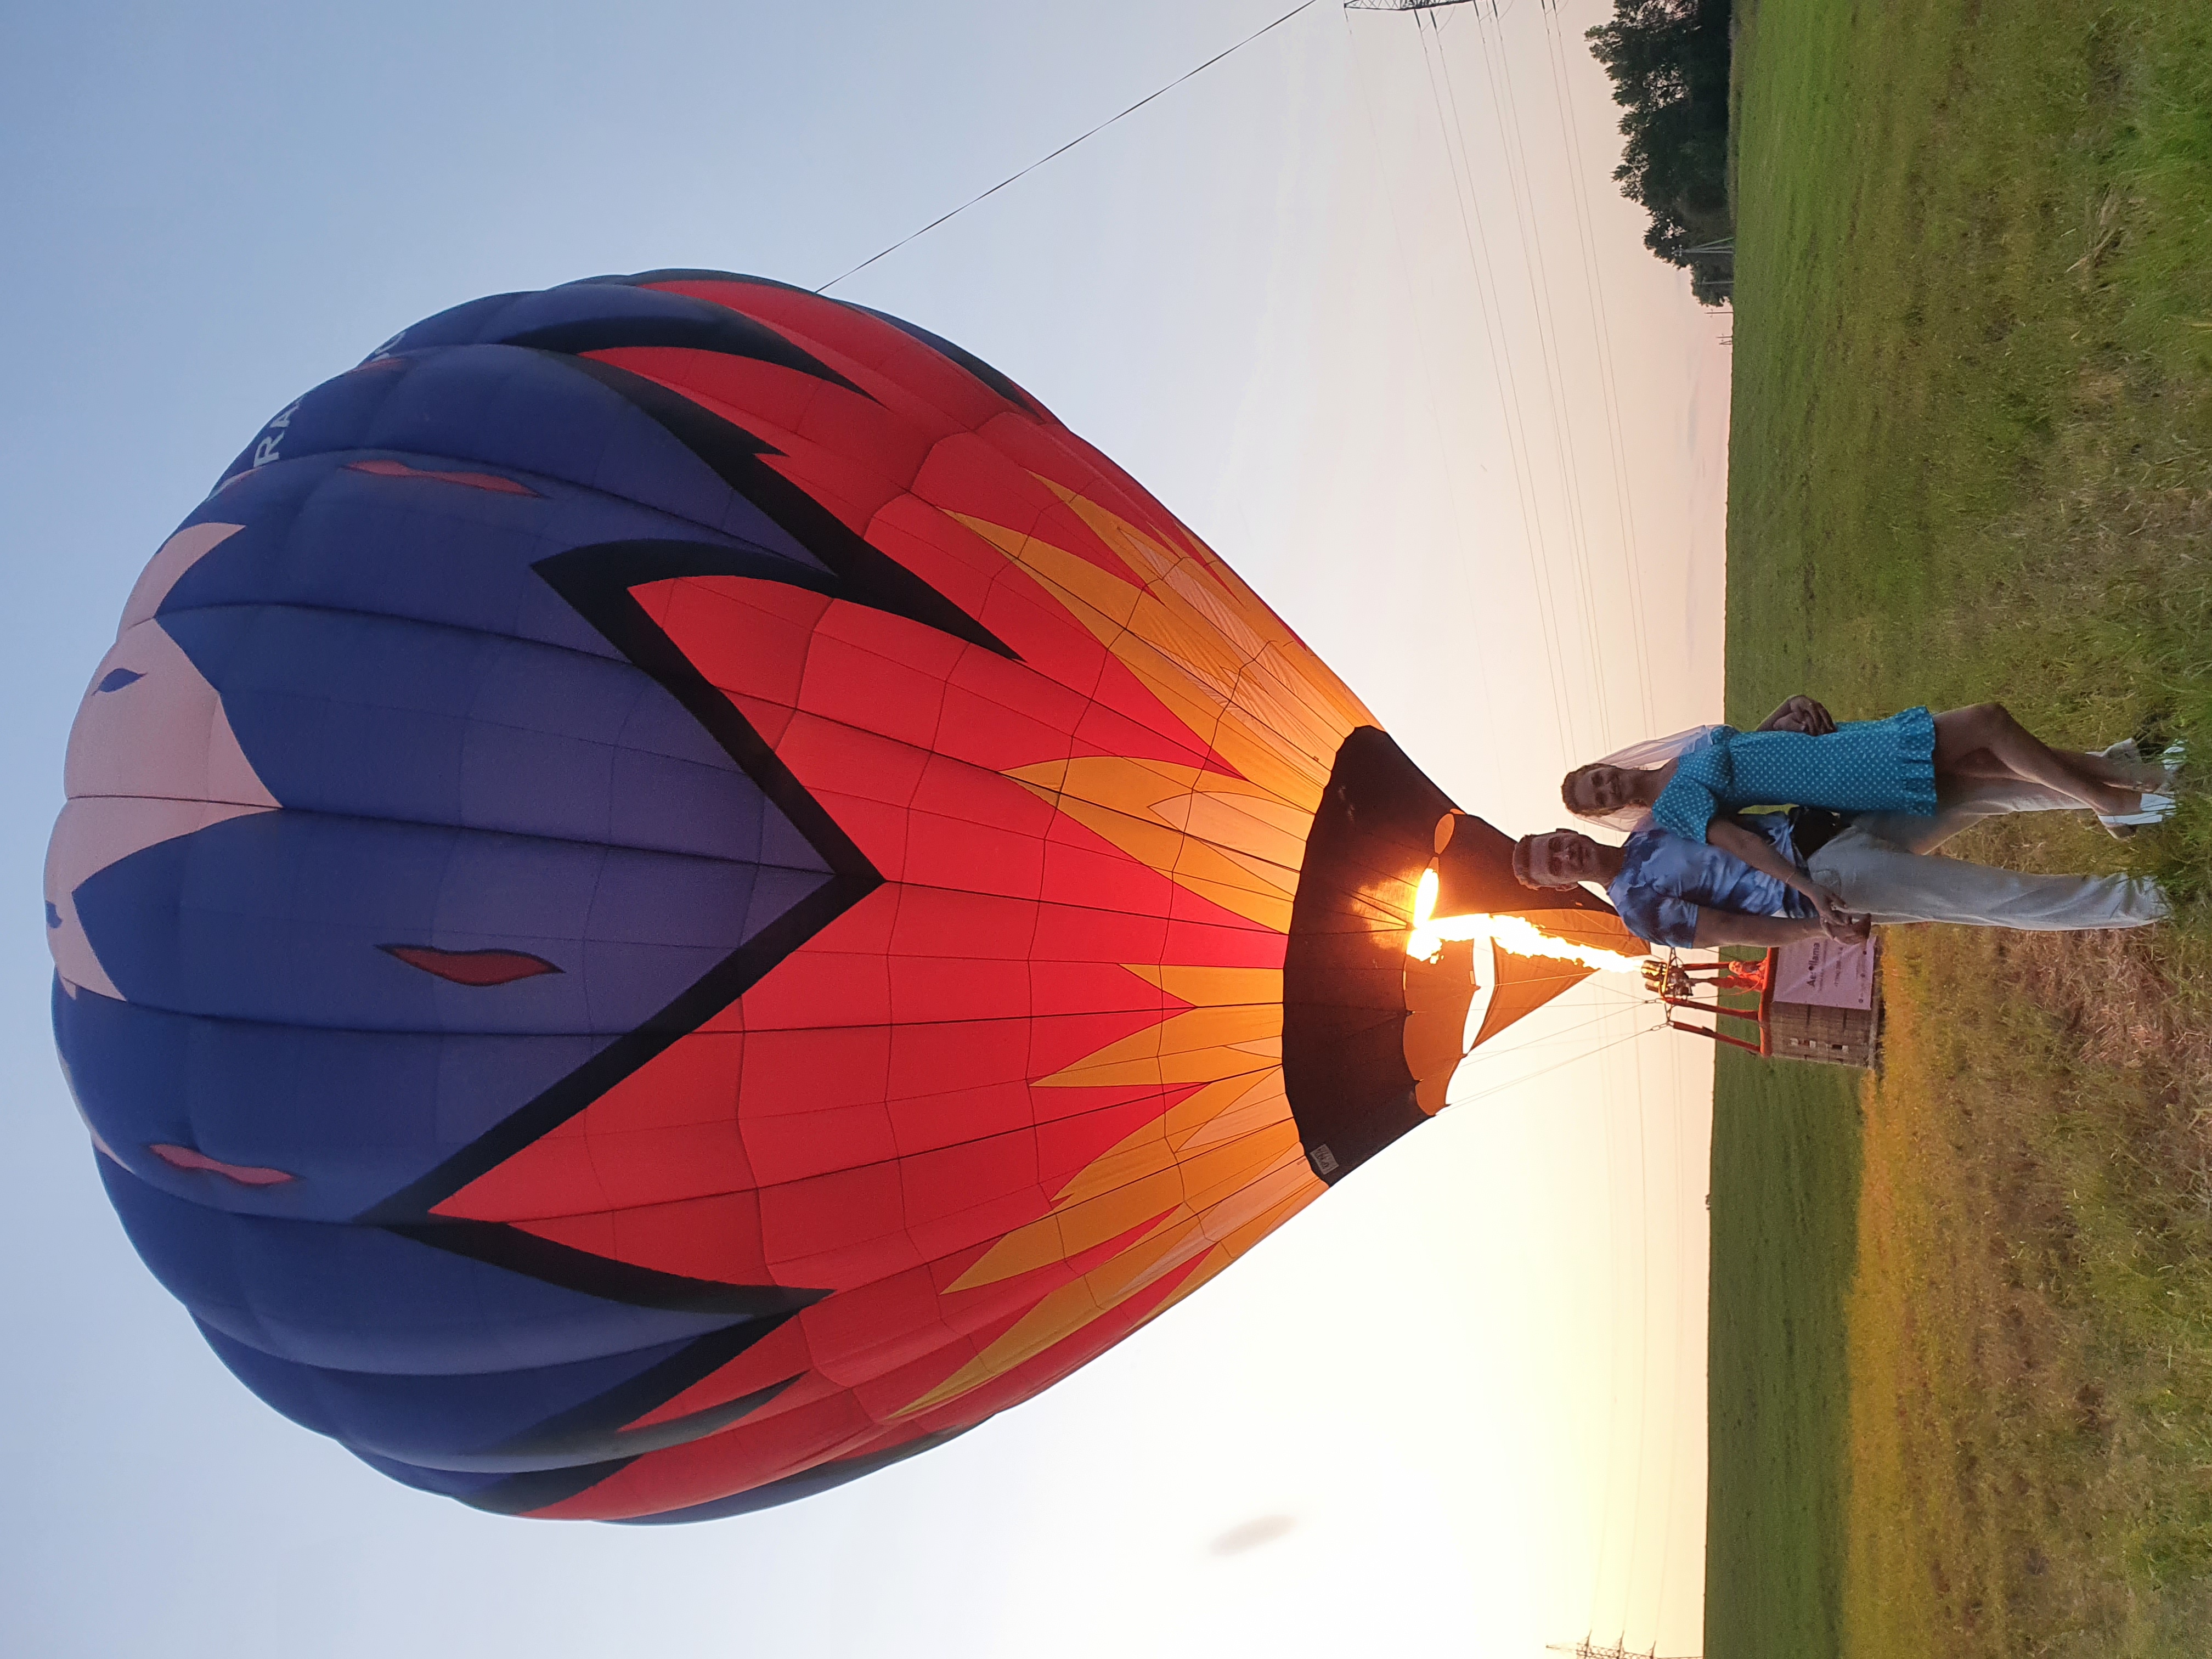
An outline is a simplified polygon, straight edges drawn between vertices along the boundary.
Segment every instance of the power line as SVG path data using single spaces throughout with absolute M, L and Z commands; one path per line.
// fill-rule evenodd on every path
M 1554 723 L 1562 751 L 1571 751 L 1572 716 L 1561 652 L 1557 596 L 1551 591 L 1549 550 L 1528 449 L 1528 438 L 1509 342 L 1504 337 L 1503 312 L 1480 201 L 1473 188 L 1471 161 L 1464 165 L 1468 177 L 1462 186 L 1462 160 L 1451 143 L 1455 133 L 1464 147 L 1464 131 L 1446 117 L 1444 101 L 1425 43 L 1417 30 L 1443 144 L 1484 328 L 1484 337 L 1501 394 L 1501 411 L 1505 417 L 1507 445 L 1528 537 L 1523 541 L 1553 696 Z
M 1393 170 L 1383 166 L 1382 143 L 1364 68 L 1348 13 L 1353 7 L 1347 5 L 1340 12 L 1345 26 L 1347 58 L 1368 128 L 1376 177 L 1381 179 L 1407 302 L 1417 332 L 1430 332 L 1396 205 L 1396 194 L 1390 183 Z M 1452 532 L 1464 568 L 1473 570 L 1474 562 L 1468 539 L 1466 514 L 1459 510 L 1459 474 L 1444 447 L 1445 425 L 1434 367 L 1438 354 L 1432 350 L 1420 353 L 1422 374 L 1431 412 L 1429 432 L 1437 445 L 1437 461 L 1450 505 Z M 1485 695 L 1480 703 L 1481 735 L 1493 769 L 1499 758 L 1500 743 L 1491 710 L 1494 706 L 1489 653 L 1476 653 L 1475 671 L 1480 677 Z
M 1588 655 L 1601 727 L 1613 726 L 1609 682 L 1599 636 L 1595 586 L 1558 320 L 1547 300 L 1551 281 L 1522 118 L 1503 52 L 1493 58 L 1479 5 L 1475 19 L 1533 310 L 1553 443 L 1559 453 L 1567 516 L 1568 550 L 1580 599 L 1582 645 Z M 1616 1295 L 1635 1307 L 1636 1412 L 1621 1585 L 1626 1597 L 1635 1598 L 1642 1557 L 1643 1499 L 1650 1424 L 1649 1382 L 1652 1369 L 1650 1146 L 1648 1107 L 1640 1068 L 1634 1074 L 1635 1226 L 1646 1248 L 1638 1252 L 1638 1290 L 1616 1279 Z M 1651 709 L 1648 654 L 1618 431 L 1617 410 L 1607 402 L 1607 460 L 1620 516 L 1638 670 L 1638 696 L 1648 718 Z M 1609 344 L 1596 313 L 1595 260 L 1585 227 L 1586 184 L 1577 167 L 1571 199 L 1577 210 L 1577 252 L 1583 262 L 1604 389 L 1613 392 Z M 1607 1492 L 1600 1510 L 1608 1522 L 1615 1514 L 1613 1486 L 1620 1465 L 1613 1449 L 1623 1402 L 1617 1387 L 1607 1415 Z M 1580 148 L 1566 122 L 1564 65 L 1553 61 L 1555 109 L 1567 158 L 1579 163 Z M 1438 17 L 1428 17 L 1464 149 L 1468 148 Z M 1611 1526 L 1604 1525 L 1594 1564 L 1593 1602 L 1602 1592 Z M 1662 1545 L 1656 1594 L 1663 1602 L 1672 1528 L 1662 1524 L 1669 1536 Z M 1676 1477 L 1671 1457 L 1665 1489 L 1670 1512 Z M 1614 1153 L 1609 1116 L 1605 1124 L 1608 1166 Z M 1553 33 L 1547 28 L 1547 61 L 1552 61 Z M 1621 1268 L 1617 1245 L 1612 1251 L 1617 1274 Z
M 1589 682 L 1595 692 L 1599 730 L 1613 731 L 1605 655 L 1598 635 L 1596 595 L 1592 576 L 1576 453 L 1572 411 L 1566 395 L 1565 370 L 1548 296 L 1551 283 L 1544 253 L 1540 216 L 1536 213 L 1512 79 L 1492 60 L 1480 7 L 1473 12 L 1491 91 L 1491 104 L 1518 237 L 1523 271 L 1536 324 L 1535 335 L 1545 378 L 1546 409 L 1559 470 L 1566 514 L 1570 561 L 1581 599 L 1582 630 Z M 1431 15 L 1425 19 L 1435 39 L 1455 124 L 1462 121 L 1440 21 Z
M 1074 138 L 821 285 L 815 292 L 822 295 L 864 270 L 1113 125 L 1313 6 L 1319 0 L 1302 0 L 1300 3 L 1224 50 Z
M 1589 195 L 1589 177 L 1579 138 L 1579 125 L 1565 44 L 1559 27 L 1558 0 L 1547 0 L 1540 6 L 1558 94 L 1555 107 L 1569 152 L 1577 231 L 1588 283 L 1586 295 L 1599 356 L 1624 562 L 1628 580 L 1644 715 L 1648 730 L 1654 722 L 1647 631 L 1641 585 L 1641 562 L 1618 383 Z

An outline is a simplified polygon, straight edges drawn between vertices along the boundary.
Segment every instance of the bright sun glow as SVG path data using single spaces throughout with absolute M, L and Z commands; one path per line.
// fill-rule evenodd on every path
M 1471 940 L 1487 937 L 1498 947 L 1514 954 L 1573 962 L 1596 970 L 1635 974 L 1640 971 L 1640 959 L 1594 947 L 1572 944 L 1547 936 L 1522 917 L 1479 914 L 1440 917 L 1433 914 L 1440 887 L 1438 873 L 1432 868 L 1423 874 L 1416 894 L 1413 930 L 1407 946 L 1408 955 L 1427 963 L 1435 961 L 1447 940 Z

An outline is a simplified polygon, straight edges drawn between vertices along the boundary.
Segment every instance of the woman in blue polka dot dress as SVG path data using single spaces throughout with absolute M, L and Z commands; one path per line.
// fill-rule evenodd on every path
M 2010 780 L 2044 787 L 2079 801 L 2111 823 L 2155 820 L 2172 810 L 2171 796 L 2154 792 L 2166 781 L 2163 769 L 2095 755 L 2054 750 L 2027 730 L 2001 704 L 1987 703 L 1934 714 L 1918 706 L 1880 720 L 1835 723 L 1810 699 L 1792 699 L 1809 712 L 1793 730 L 1714 728 L 1703 744 L 1662 765 L 1641 769 L 1596 763 L 1568 773 L 1561 788 L 1565 805 L 1580 816 L 1603 819 L 1641 806 L 1656 826 L 1692 841 L 1709 842 L 1762 868 L 1775 857 L 1769 842 L 1729 822 L 1729 814 L 1750 807 L 1815 806 L 1838 811 L 1933 815 L 1940 784 Z M 1784 878 L 1818 903 L 1832 897 L 1811 890 L 1802 872 L 1792 869 Z

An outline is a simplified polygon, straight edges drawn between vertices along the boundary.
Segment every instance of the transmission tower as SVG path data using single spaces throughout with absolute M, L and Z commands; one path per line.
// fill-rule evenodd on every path
M 1573 1656 L 1575 1659 L 1661 1659 L 1656 1653 L 1656 1643 L 1651 1650 L 1628 1650 L 1622 1642 L 1602 1646 L 1586 1638 L 1578 1643 L 1549 1644 L 1547 1650 Z M 1677 1659 L 1698 1659 L 1698 1656 L 1680 1656 Z

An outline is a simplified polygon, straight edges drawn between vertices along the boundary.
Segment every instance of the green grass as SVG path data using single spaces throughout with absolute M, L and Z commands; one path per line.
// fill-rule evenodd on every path
M 2212 763 L 2212 7 L 2153 0 L 1740 0 L 1734 175 L 1739 222 L 1729 514 L 1728 700 L 1733 717 L 1755 720 L 1787 692 L 1809 690 L 1846 717 L 1998 698 L 2055 742 L 2180 735 Z M 1708 1655 L 2202 1654 L 2212 1613 L 2212 909 L 2200 902 L 2152 935 L 2020 939 L 1922 929 L 1890 937 L 1886 1072 L 1860 1098 L 1829 1076 L 1728 1063 L 1716 1092 Z M 2197 799 L 2166 830 L 2121 848 L 2076 818 L 2046 814 L 1982 832 L 1971 854 L 2039 868 L 2140 868 L 2193 899 L 2212 885 L 2212 805 Z M 1785 1236 L 1806 1259 L 1767 1259 Z
M 1739 51 L 1735 408 L 1730 483 L 1729 704 L 1743 714 L 1810 684 L 1855 713 L 1925 700 L 1939 707 L 2001 694 L 2039 727 L 2081 742 L 2165 718 L 2197 725 L 2211 709 L 2200 641 L 2212 617 L 2206 574 L 2187 555 L 2205 552 L 2207 460 L 2212 458 L 2212 235 L 2205 185 L 2212 161 L 2212 8 L 2083 3 L 1985 7 L 1978 0 L 1762 0 L 1748 14 Z
M 1858 1078 L 1846 1070 L 1800 1065 L 1779 1067 L 1724 1049 L 1716 1068 L 1712 1163 L 1711 1374 L 1707 1642 L 1709 1653 L 1816 1654 L 1833 1651 L 1840 1611 L 1844 1522 L 1837 1472 L 1844 1462 L 1846 1431 L 1844 1303 L 1853 1274 L 1859 1177 Z

